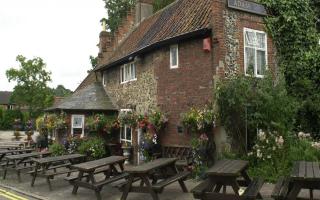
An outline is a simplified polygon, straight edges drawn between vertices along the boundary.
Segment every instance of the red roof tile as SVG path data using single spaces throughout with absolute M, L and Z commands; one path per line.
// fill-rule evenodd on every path
M 104 63 L 95 70 L 98 70 L 131 54 L 154 44 L 182 35 L 204 29 L 210 28 L 212 0 L 178 0 L 143 21 L 120 43 L 106 63 Z

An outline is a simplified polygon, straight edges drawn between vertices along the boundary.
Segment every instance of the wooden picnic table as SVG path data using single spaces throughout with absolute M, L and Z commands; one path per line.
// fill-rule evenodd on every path
M 129 192 L 144 193 L 149 193 L 154 200 L 159 200 L 158 193 L 162 192 L 165 186 L 178 181 L 184 193 L 188 191 L 184 183 L 184 179 L 191 173 L 186 171 L 182 172 L 178 172 L 174 163 L 179 159 L 175 158 L 160 158 L 138 166 L 136 166 L 125 170 L 125 172 L 129 173 L 129 177 L 124 189 L 121 200 L 127 199 Z M 158 180 L 155 180 L 153 185 L 149 182 L 149 177 L 153 175 L 155 172 L 160 173 L 164 179 L 157 183 Z M 137 180 L 141 180 L 140 186 L 135 186 L 131 185 Z M 168 175 L 170 171 L 172 174 Z
M 19 182 L 21 182 L 21 180 L 20 171 L 24 169 L 33 168 L 32 163 L 30 159 L 49 155 L 51 153 L 47 152 L 34 152 L 32 153 L 28 153 L 12 155 L 7 155 L 5 156 L 6 162 L 4 168 L 3 180 L 4 178 L 5 180 L 8 169 L 9 170 L 16 171 L 17 173 Z
M 253 182 L 248 175 L 246 171 L 248 169 L 249 163 L 248 161 L 238 160 L 220 160 L 212 167 L 205 172 L 208 178 L 192 190 L 193 194 L 196 199 L 222 199 L 227 200 L 250 199 L 255 199 L 257 195 L 261 199 L 259 192 L 263 184 L 263 180 L 257 180 L 257 182 Z M 240 186 L 248 187 L 242 196 L 239 192 Z M 226 189 L 229 185 L 232 188 L 234 193 L 230 194 L 226 193 Z M 243 180 L 238 181 L 240 177 Z M 222 194 L 220 192 L 223 187 Z
M 32 149 L 24 149 L 8 150 L 0 149 L 0 163 L 6 155 L 13 155 L 17 154 L 30 153 L 34 150 Z
M 298 161 L 293 164 L 293 168 L 291 173 L 290 176 L 290 185 L 288 191 L 287 199 L 292 200 L 298 199 L 296 198 L 301 190 L 302 189 L 309 189 L 310 193 L 310 198 L 308 199 L 313 199 L 313 190 L 316 189 L 320 189 L 320 169 L 319 164 L 318 162 L 314 162 Z
M 52 190 L 50 179 L 53 179 L 55 175 L 67 174 L 67 176 L 70 176 L 71 172 L 73 172 L 76 170 L 71 170 L 70 167 L 71 165 L 76 163 L 76 161 L 83 161 L 86 156 L 81 154 L 68 154 L 70 155 L 55 156 L 51 157 L 39 158 L 34 158 L 30 159 L 35 163 L 34 167 L 32 171 L 28 172 L 32 177 L 31 186 L 33 187 L 37 176 L 43 177 L 46 178 L 49 189 Z M 58 168 L 67 168 L 67 170 L 65 170 L 57 172 Z
M 75 177 L 65 178 L 74 186 L 73 189 L 72 194 L 76 194 L 79 187 L 83 187 L 85 188 L 94 190 L 96 195 L 97 199 L 101 199 L 100 191 L 104 185 L 109 184 L 124 178 L 129 175 L 122 173 L 124 169 L 123 165 L 126 159 L 125 157 L 119 156 L 111 156 L 109 157 L 96 160 L 82 163 L 70 166 L 74 169 L 79 170 L 79 175 Z M 98 173 L 104 173 L 105 179 L 101 181 L 97 181 L 94 175 Z M 120 167 L 121 172 L 117 171 L 116 164 Z M 86 181 L 82 180 L 86 177 Z

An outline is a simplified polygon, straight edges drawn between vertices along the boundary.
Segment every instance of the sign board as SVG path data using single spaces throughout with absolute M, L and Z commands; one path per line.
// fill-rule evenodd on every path
M 253 2 L 245 0 L 228 0 L 228 7 L 231 8 L 238 10 L 244 11 L 246 12 L 253 13 L 258 15 L 262 15 L 266 16 L 267 14 L 267 12 L 264 6 L 260 4 Z

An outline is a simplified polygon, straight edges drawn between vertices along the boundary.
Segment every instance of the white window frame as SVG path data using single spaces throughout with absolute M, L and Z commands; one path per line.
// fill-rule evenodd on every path
M 85 136 L 84 135 L 84 125 L 85 115 L 71 115 L 71 133 L 72 137 L 74 133 L 73 130 L 73 129 L 77 128 L 78 129 L 82 129 L 81 137 Z M 74 127 L 74 123 L 72 122 L 74 122 L 74 118 L 75 118 L 78 117 L 82 118 L 81 126 L 78 126 Z
M 248 46 L 248 48 L 251 48 L 255 50 L 255 59 L 254 72 L 254 76 L 259 78 L 263 78 L 265 76 L 263 75 L 258 75 L 257 72 L 257 63 L 258 65 L 257 58 L 257 52 L 258 50 L 266 52 L 265 53 L 265 59 L 266 63 L 265 70 L 269 69 L 268 68 L 268 48 L 267 39 L 268 37 L 266 32 L 253 29 L 248 28 L 244 28 L 243 33 L 243 41 L 244 59 L 244 69 L 245 75 L 250 75 L 248 74 L 247 73 L 247 65 L 246 44 L 246 32 L 248 31 L 256 33 L 254 34 L 260 33 L 265 35 L 265 48 L 252 47 Z
M 123 84 L 129 82 L 138 80 L 137 79 L 136 66 L 135 62 L 131 62 L 121 66 L 120 69 L 120 83 Z
M 132 142 L 132 135 L 133 130 L 132 127 L 127 126 L 129 125 L 124 125 L 124 126 L 120 128 L 120 143 L 129 143 L 131 146 Z M 130 133 L 131 131 L 130 135 L 131 137 L 129 138 L 131 138 L 129 141 L 127 138 L 127 128 L 130 128 Z M 130 109 L 121 109 L 120 112 L 132 112 L 132 110 Z M 125 138 L 122 138 L 122 133 L 123 129 L 125 132 L 124 134 Z
M 169 51 L 170 55 L 170 69 L 175 69 L 179 67 L 179 48 L 178 44 L 174 44 L 176 45 L 171 45 L 170 48 L 170 53 Z M 174 48 L 176 48 L 176 55 L 177 61 L 176 65 L 173 65 L 172 54 L 173 47 Z
M 107 80 L 106 75 L 107 77 L 107 71 L 103 71 L 102 80 L 103 86 L 106 86 L 107 84 Z

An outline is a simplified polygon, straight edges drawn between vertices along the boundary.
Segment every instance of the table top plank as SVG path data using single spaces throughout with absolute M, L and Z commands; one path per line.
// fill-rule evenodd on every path
M 8 150 L 2 149 L 1 151 L 0 149 L 0 154 L 4 154 L 17 153 L 30 152 L 35 150 L 33 149 L 16 149 Z
M 37 162 L 35 163 L 43 164 L 56 162 L 68 160 L 76 159 L 85 157 L 85 155 L 79 154 L 70 154 L 66 155 L 56 156 L 41 158 L 32 158 L 32 161 Z
M 303 178 L 306 177 L 306 162 L 305 161 L 301 161 L 300 163 L 299 161 L 299 177 Z
M 319 163 L 318 162 L 314 162 L 312 163 L 313 165 L 314 178 L 320 179 L 320 172 Z
M 154 160 L 150 162 L 142 164 L 141 165 L 132 167 L 125 170 L 126 172 L 131 173 L 147 173 L 153 170 L 158 169 L 176 162 L 179 159 L 175 158 L 160 158 L 155 160 Z
M 314 179 L 313 167 L 313 163 L 311 162 L 306 162 L 306 178 L 312 179 L 313 177 Z
M 34 152 L 32 153 L 27 153 L 23 154 L 11 155 L 5 156 L 5 158 L 11 160 L 22 159 L 35 157 L 43 155 L 47 155 L 51 153 L 47 152 Z
M 220 160 L 222 161 L 218 161 L 214 166 L 207 170 L 206 174 L 210 176 L 239 176 L 240 173 L 248 167 L 249 163 L 248 161 L 238 160 Z
M 77 169 L 81 171 L 93 171 L 98 168 L 100 168 L 104 166 L 110 165 L 118 163 L 123 162 L 127 159 L 126 158 L 122 156 L 111 156 L 109 157 L 108 157 L 97 160 L 86 162 L 70 166 L 73 167 L 71 168 Z

